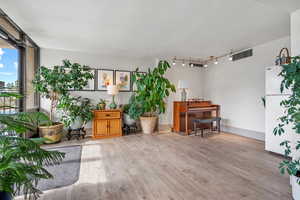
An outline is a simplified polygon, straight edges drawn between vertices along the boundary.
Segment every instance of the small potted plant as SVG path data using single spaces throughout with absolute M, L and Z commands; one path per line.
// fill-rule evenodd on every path
M 136 118 L 139 116 L 143 132 L 148 134 L 153 133 L 155 128 L 157 124 L 158 114 L 164 113 L 166 109 L 165 98 L 169 96 L 171 92 L 175 92 L 176 90 L 174 85 L 167 79 L 164 76 L 165 73 L 170 66 L 167 61 L 160 61 L 157 67 L 153 69 L 154 70 L 149 69 L 147 74 L 135 73 L 133 76 L 133 81 L 136 83 L 137 89 L 133 102 L 135 104 L 135 108 L 131 106 L 129 107 L 133 109 L 137 109 L 138 112 L 135 114 L 131 113 L 131 117 Z M 136 71 L 138 72 L 138 68 Z
M 49 139 L 47 143 L 52 143 L 59 142 L 62 136 L 63 124 L 59 122 L 54 120 L 54 116 L 53 114 L 60 100 L 65 96 L 69 96 L 69 90 L 80 90 L 84 88 L 88 84 L 88 80 L 93 78 L 92 74 L 89 67 L 84 65 L 83 66 L 77 63 L 72 63 L 67 60 L 63 60 L 63 66 L 55 66 L 52 68 L 40 67 L 40 68 L 33 81 L 33 85 L 36 91 L 40 93 L 42 97 L 49 99 L 51 101 L 50 108 L 50 118 L 53 123 L 47 126 L 39 126 L 40 134 L 44 137 Z
M 129 115 L 130 105 L 131 104 L 125 104 L 123 107 L 123 116 L 124 124 L 128 125 L 129 126 L 130 126 L 136 123 L 136 120 L 130 117 L 132 116 Z
M 97 109 L 100 110 L 105 110 L 106 108 L 106 100 L 105 100 L 101 98 L 99 101 L 99 103 L 97 105 Z

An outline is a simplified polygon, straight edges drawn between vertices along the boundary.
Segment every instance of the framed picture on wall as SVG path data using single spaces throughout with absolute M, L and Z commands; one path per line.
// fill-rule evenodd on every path
M 134 92 L 138 91 L 137 90 L 136 82 L 135 84 L 132 80 L 132 91 Z M 144 75 L 148 73 L 145 72 L 132 72 L 132 76 L 136 74 L 139 74 Z M 139 79 L 138 77 L 137 80 Z
M 97 72 L 97 90 L 104 91 L 106 91 L 107 90 L 107 86 L 115 84 L 114 83 L 114 70 L 104 69 L 98 69 Z
M 90 69 L 90 71 L 93 75 L 93 78 L 88 80 L 88 82 L 87 86 L 86 86 L 81 90 L 86 91 L 94 91 L 95 89 L 96 72 L 96 70 L 94 69 Z
M 115 73 L 115 81 L 116 85 L 119 85 L 119 91 L 128 92 L 132 91 L 131 90 L 131 71 L 116 70 Z

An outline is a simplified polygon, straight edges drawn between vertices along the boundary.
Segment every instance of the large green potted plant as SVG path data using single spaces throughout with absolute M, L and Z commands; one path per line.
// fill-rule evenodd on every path
M 57 107 L 61 112 L 61 117 L 62 121 L 66 127 L 73 129 L 78 129 L 83 127 L 87 122 L 91 121 L 93 116 L 92 111 L 96 108 L 91 104 L 90 99 L 86 98 L 67 96 L 63 96 L 60 101 Z
M 131 117 L 134 118 L 140 117 L 140 119 L 143 132 L 148 134 L 153 133 L 157 122 L 158 114 L 165 113 L 166 108 L 165 99 L 169 96 L 171 92 L 175 92 L 176 90 L 174 85 L 167 79 L 164 76 L 165 73 L 170 66 L 167 61 L 159 61 L 158 66 L 152 70 L 150 68 L 147 74 L 137 73 L 133 74 L 133 80 L 137 87 L 137 90 L 134 99 L 134 103 L 136 107 L 137 111 L 134 115 L 132 112 Z
M 40 126 L 40 132 L 42 136 L 49 139 L 52 143 L 60 141 L 62 136 L 63 124 L 54 120 L 54 116 L 53 114 L 59 102 L 63 96 L 68 96 L 70 90 L 81 90 L 88 84 L 88 80 L 94 78 L 88 66 L 83 65 L 83 66 L 77 63 L 72 63 L 67 60 L 63 60 L 63 65 L 59 66 L 55 66 L 52 68 L 40 67 L 40 68 L 33 81 L 34 88 L 41 96 L 46 98 L 51 101 L 50 108 L 50 119 L 54 122 L 48 126 Z
M 281 84 L 281 93 L 285 90 L 290 90 L 292 94 L 285 100 L 283 100 L 280 104 L 285 110 L 285 115 L 279 118 L 280 123 L 278 125 L 273 131 L 275 135 L 279 135 L 286 134 L 285 128 L 292 125 L 293 133 L 288 133 L 293 135 L 292 141 L 284 140 L 280 145 L 285 148 L 285 159 L 281 162 L 279 167 L 281 173 L 287 172 L 291 176 L 293 195 L 294 199 L 300 199 L 300 136 L 300 57 L 293 57 L 290 64 L 283 65 L 281 73 L 279 75 L 283 77 L 283 80 Z M 291 155 L 292 159 L 289 158 Z
M 41 192 L 37 188 L 38 180 L 54 178 L 45 168 L 45 166 L 59 164 L 64 157 L 64 154 L 57 151 L 47 151 L 41 148 L 40 145 L 45 139 L 28 139 L 20 137 L 18 135 L 23 136 L 26 131 L 36 131 L 38 123 L 50 121 L 46 116 L 39 112 L 23 113 L 24 112 L 11 115 L 5 114 L 0 114 L 0 200 L 9 200 L 21 193 L 24 194 L 24 199 L 37 199 Z M 0 93 L 0 97 L 16 97 L 16 95 L 7 93 Z M 17 136 L 6 136 L 8 132 L 13 132 Z

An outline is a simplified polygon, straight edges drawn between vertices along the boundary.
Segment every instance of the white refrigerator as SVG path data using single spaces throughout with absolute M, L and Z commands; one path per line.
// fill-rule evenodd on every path
M 280 85 L 282 81 L 282 77 L 278 76 L 282 69 L 282 66 L 272 66 L 266 68 L 265 74 L 265 78 L 266 84 L 265 83 L 266 99 L 265 120 L 266 124 L 265 129 L 265 150 L 283 155 L 285 148 L 280 146 L 280 143 L 286 140 L 293 141 L 293 131 L 291 126 L 285 126 L 285 133 L 280 136 L 272 134 L 274 129 L 280 122 L 278 118 L 284 115 L 284 108 L 280 107 L 280 102 L 285 99 L 288 98 L 291 92 L 285 90 L 282 94 L 280 91 Z

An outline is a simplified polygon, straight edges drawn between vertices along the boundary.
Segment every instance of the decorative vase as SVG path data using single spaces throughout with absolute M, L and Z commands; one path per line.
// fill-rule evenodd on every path
M 43 143 L 45 143 L 49 144 L 54 143 L 56 143 L 60 141 L 62 137 L 62 133 L 64 125 L 61 123 L 56 123 L 56 124 L 49 126 L 40 126 L 39 129 L 40 136 L 44 138 L 49 139 Z
M 117 104 L 115 102 L 115 95 L 112 95 L 112 101 L 110 105 L 109 106 L 110 109 L 116 109 L 117 108 Z
M 156 127 L 157 119 L 157 117 L 155 116 L 153 117 L 140 117 L 141 125 L 143 132 L 143 133 L 148 134 L 152 134 L 154 131 Z

